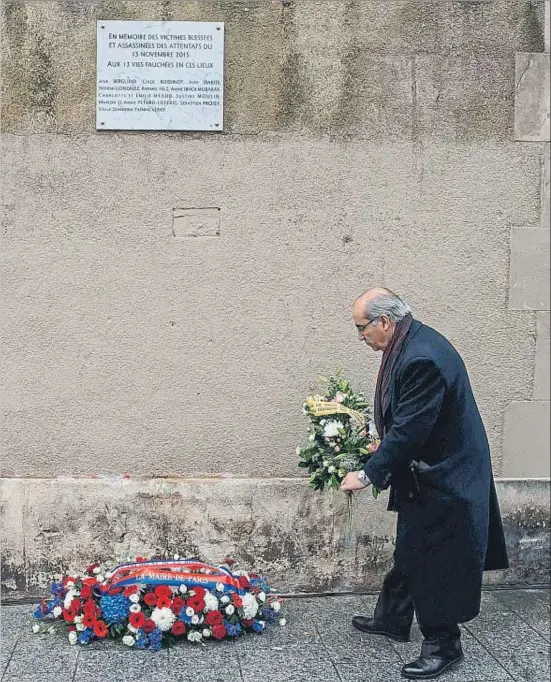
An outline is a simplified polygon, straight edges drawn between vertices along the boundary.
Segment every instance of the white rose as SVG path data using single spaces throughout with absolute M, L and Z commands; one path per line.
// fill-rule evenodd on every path
M 126 645 L 130 647 L 134 645 L 135 643 L 135 638 L 130 635 L 126 635 L 122 638 L 122 642 Z
M 325 424 L 323 434 L 325 438 L 334 438 L 339 436 L 339 428 L 343 428 L 343 424 L 339 421 L 331 420 L 333 421 L 329 421 Z
M 230 604 L 230 605 L 227 606 L 225 610 L 226 614 L 230 616 L 234 614 L 235 610 L 234 606 Z
M 262 591 L 257 595 L 257 599 L 262 602 L 264 602 L 266 599 L 266 594 Z
M 195 616 L 195 612 L 193 608 L 189 607 L 187 607 L 186 610 L 186 615 L 189 617 L 193 617 L 194 614 Z
M 285 618 L 281 618 L 279 621 L 279 625 L 281 626 L 285 626 L 286 624 L 286 620 Z
M 76 632 L 77 631 L 71 631 L 68 636 L 69 641 L 71 645 L 75 645 L 77 642 L 78 636 Z
M 72 601 L 74 597 L 74 593 L 70 590 L 69 590 L 66 595 L 64 599 L 64 606 L 67 610 L 69 608 Z
M 211 634 L 210 630 L 206 628 L 202 631 L 202 635 L 204 639 L 210 638 Z
M 230 602 L 230 598 L 228 596 L 224 596 L 220 599 L 220 603 L 225 604 L 229 603 Z
M 141 607 L 140 604 L 135 603 L 131 605 L 129 609 L 131 613 L 136 613 L 141 611 Z
M 85 630 L 86 629 L 83 623 L 77 623 L 76 626 L 76 630 L 80 632 Z
M 225 586 L 224 588 L 224 584 L 219 582 L 219 583 L 216 584 L 216 591 L 220 592 L 224 592 Z
M 38 624 L 34 624 L 32 627 L 32 631 L 34 634 L 38 634 L 40 631 L 40 627 Z
M 53 613 L 54 617 L 58 618 L 58 617 L 62 615 L 62 609 L 60 606 L 56 606 L 55 608 L 54 606 Z
M 135 594 L 130 595 L 129 600 L 134 604 L 138 604 L 139 600 L 140 602 L 140 598 L 139 594 L 135 593 Z
M 133 633 L 137 633 L 138 632 L 138 628 L 135 627 L 130 624 L 128 624 L 127 627 L 128 630 Z
M 194 625 L 198 625 L 200 621 L 200 620 L 199 616 L 195 614 L 191 618 L 191 623 Z
M 179 590 L 181 594 L 185 594 L 187 591 L 187 586 L 185 584 L 181 584 L 183 585 L 180 585 Z
M 78 615 L 74 617 L 74 622 L 77 624 L 82 622 L 84 617 L 85 616 L 79 615 Z
M 271 606 L 271 607 L 275 612 L 279 612 L 280 611 L 281 605 L 279 602 L 275 601 Z

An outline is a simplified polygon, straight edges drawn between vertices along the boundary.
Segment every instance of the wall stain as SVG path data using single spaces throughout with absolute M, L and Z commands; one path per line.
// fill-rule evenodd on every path
M 304 59 L 297 49 L 296 44 L 296 35 L 295 18 L 296 8 L 294 4 L 284 4 L 281 8 L 281 20 L 284 48 L 284 57 L 281 69 L 281 74 L 278 110 L 276 116 L 276 127 L 280 130 L 292 127 L 304 114 L 308 103 L 305 91 L 304 81 L 306 74 Z

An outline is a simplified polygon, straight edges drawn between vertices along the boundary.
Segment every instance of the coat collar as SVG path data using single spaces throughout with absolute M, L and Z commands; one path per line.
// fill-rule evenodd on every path
M 405 351 L 410 342 L 414 337 L 419 332 L 423 325 L 420 321 L 414 319 L 400 350 L 400 352 L 394 364 L 389 384 L 389 398 L 383 419 L 385 419 L 388 412 L 391 408 L 394 390 L 396 373 L 403 357 Z

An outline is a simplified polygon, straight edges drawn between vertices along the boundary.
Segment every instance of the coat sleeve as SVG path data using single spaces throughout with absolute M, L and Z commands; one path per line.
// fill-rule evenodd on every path
M 413 360 L 403 369 L 399 378 L 399 397 L 397 405 L 393 412 L 393 425 L 384 437 L 378 449 L 368 461 L 364 468 L 366 474 L 375 487 L 381 490 L 388 488 L 391 476 L 398 470 L 415 458 L 428 438 L 440 412 L 446 390 L 446 385 L 443 375 L 433 360 L 426 358 L 418 358 Z

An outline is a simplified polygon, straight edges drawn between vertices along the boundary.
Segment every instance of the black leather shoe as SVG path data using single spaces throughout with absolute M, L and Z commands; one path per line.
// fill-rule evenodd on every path
M 409 642 L 409 629 L 407 630 L 378 621 L 374 619 L 362 616 L 355 616 L 352 620 L 352 625 L 357 629 L 368 634 L 383 635 L 396 641 L 405 642 Z
M 417 680 L 431 680 L 436 678 L 463 660 L 463 655 L 460 640 L 458 639 L 440 641 L 436 640 L 432 641 L 426 640 L 423 643 L 420 658 L 402 667 L 402 676 L 408 679 Z

